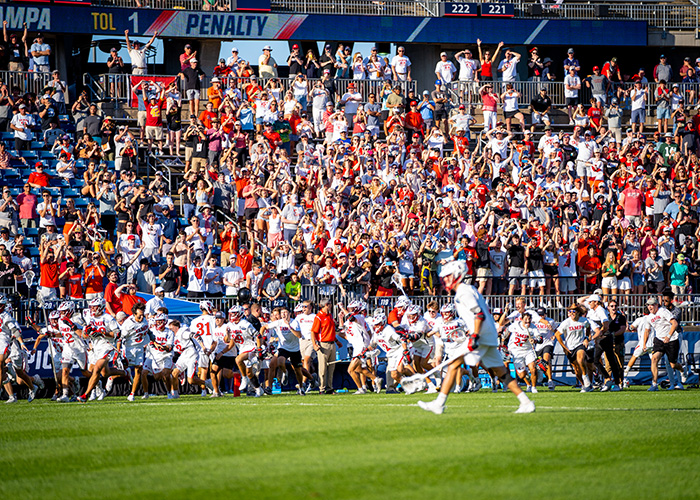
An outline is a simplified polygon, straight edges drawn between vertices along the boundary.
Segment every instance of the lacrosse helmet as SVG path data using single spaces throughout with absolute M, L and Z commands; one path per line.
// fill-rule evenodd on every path
M 100 297 L 98 297 L 91 300 L 88 304 L 91 312 L 94 316 L 102 315 L 106 307 L 106 303 L 104 299 Z
M 387 323 L 387 318 L 385 312 L 381 309 L 376 309 L 373 315 L 370 319 L 375 331 L 377 333 L 385 327 Z
M 159 313 L 154 317 L 154 321 L 156 329 L 160 331 L 164 330 L 166 325 L 168 321 L 168 316 L 163 313 Z
M 230 308 L 228 312 L 229 320 L 232 323 L 238 323 L 241 319 L 243 316 L 243 311 L 242 307 L 238 305 L 235 305 Z
M 57 310 L 60 316 L 69 318 L 74 315 L 75 307 L 74 302 L 66 301 L 60 304 Z
M 442 316 L 445 321 L 449 321 L 455 317 L 455 308 L 454 304 L 450 303 L 446 303 L 441 307 L 440 312 Z
M 205 301 L 201 301 L 199 305 L 200 311 L 212 314 L 215 309 L 214 305 L 211 301 L 207 300 L 203 300 Z
M 535 310 L 537 314 L 543 318 L 546 317 L 546 309 L 543 307 L 539 307 Z
M 353 313 L 359 312 L 361 310 L 362 306 L 361 302 L 358 300 L 353 300 L 348 304 L 347 308 L 348 312 Z
M 0 295 L 0 313 L 4 312 L 7 307 L 9 304 L 9 303 L 8 299 L 4 296 Z
M 410 325 L 415 324 L 419 319 L 422 311 L 420 306 L 416 305 L 411 305 L 406 312 L 406 316 Z
M 409 307 L 411 304 L 410 300 L 407 297 L 403 296 L 397 300 L 395 304 L 396 308 L 401 308 L 405 309 Z
M 53 311 L 49 314 L 49 322 L 52 326 L 56 326 L 61 315 L 57 310 Z
M 442 266 L 439 276 L 443 282 L 445 288 L 450 291 L 458 285 L 467 276 L 467 267 L 465 262 L 460 260 L 454 260 Z

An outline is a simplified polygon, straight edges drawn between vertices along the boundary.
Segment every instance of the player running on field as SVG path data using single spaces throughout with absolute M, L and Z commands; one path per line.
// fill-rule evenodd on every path
M 235 343 L 230 343 L 231 334 L 231 327 L 226 318 L 226 314 L 222 311 L 217 311 L 215 315 L 215 326 L 213 335 L 215 344 L 211 357 L 212 382 L 214 391 L 211 397 L 223 397 L 222 389 L 223 378 L 229 379 L 233 378 L 236 366 L 235 361 L 236 354 Z
M 573 369 L 576 376 L 582 383 L 582 388 L 581 392 L 589 392 L 593 390 L 590 378 L 589 364 L 586 358 L 586 350 L 590 343 L 590 338 L 592 334 L 590 322 L 582 314 L 583 310 L 578 304 L 574 303 L 567 310 L 568 317 L 558 327 L 555 334 L 557 340 L 562 347 Z
M 206 300 L 201 302 L 199 306 L 202 314 L 194 319 L 190 324 L 190 328 L 194 333 L 200 337 L 205 347 L 205 349 L 199 353 L 199 360 L 198 362 L 200 379 L 205 380 L 206 387 L 214 394 L 213 382 L 209 380 L 210 372 L 210 356 L 213 351 L 214 343 L 213 333 L 216 325 L 214 315 L 216 311 L 214 304 L 210 301 Z M 202 390 L 202 396 L 206 396 L 206 390 Z
M 464 346 L 466 351 L 464 356 L 453 361 L 449 366 L 447 375 L 443 380 L 438 397 L 432 402 L 418 402 L 419 406 L 423 409 L 438 414 L 443 413 L 448 395 L 455 383 L 459 367 L 464 363 L 470 366 L 477 366 L 481 363 L 486 370 L 491 369 L 517 397 L 520 403 L 517 413 L 530 413 L 535 411 L 535 405 L 519 387 L 516 381 L 511 378 L 503 363 L 498 347 L 498 334 L 496 324 L 484 299 L 474 287 L 463 282 L 467 274 L 467 267 L 464 261 L 451 261 L 443 266 L 440 273 L 440 277 L 446 290 L 455 292 L 455 305 L 458 316 L 465 321 L 469 333 L 469 337 Z
M 62 336 L 58 327 L 58 322 L 60 315 L 58 311 L 53 311 L 49 314 L 48 323 L 44 328 L 40 328 L 30 320 L 31 327 L 39 334 L 36 339 L 30 355 L 35 355 L 39 345 L 42 340 L 46 339 L 48 343 L 48 348 L 50 360 L 54 377 L 56 383 L 55 392 L 51 401 L 56 401 L 62 392 L 61 378 L 61 359 L 63 347 Z
M 154 319 L 155 326 L 151 330 L 151 340 L 148 346 L 150 353 L 150 366 L 146 366 L 153 375 L 156 380 L 163 380 L 168 395 L 168 399 L 173 399 L 172 394 L 172 380 L 171 375 L 173 364 L 172 360 L 174 344 L 174 335 L 171 329 L 167 328 L 168 318 L 164 313 L 158 313 Z
M 204 388 L 205 382 L 197 376 L 197 365 L 199 358 L 199 352 L 204 349 L 204 345 L 199 337 L 188 328 L 184 326 L 177 320 L 169 320 L 168 327 L 173 333 L 174 341 L 174 352 L 179 353 L 172 372 L 172 382 L 171 399 L 175 399 L 179 398 L 179 391 L 180 375 L 184 376 L 190 385 L 197 386 Z
M 270 330 L 277 339 L 278 355 L 278 372 L 282 371 L 279 378 L 280 383 L 283 387 L 287 384 L 288 378 L 286 367 L 286 360 L 290 360 L 297 382 L 296 388 L 299 395 L 305 395 L 303 388 L 304 381 L 311 381 L 311 375 L 303 366 L 300 349 L 301 328 L 296 319 L 292 319 L 288 309 L 282 308 L 279 313 L 279 319 L 272 321 L 263 327 L 266 330 Z
M 517 375 L 525 381 L 527 386 L 526 392 L 538 393 L 536 386 L 537 378 L 537 373 L 535 364 L 536 356 L 533 344 L 537 335 L 537 330 L 532 324 L 532 318 L 529 312 L 524 312 L 519 320 L 510 324 L 506 331 L 506 336 L 508 349 L 513 357 L 513 362 Z M 527 380 L 527 369 L 530 373 L 530 381 Z
M 233 337 L 237 348 L 238 354 L 236 358 L 236 363 L 242 376 L 240 388 L 241 393 L 247 390 L 249 383 L 255 388 L 255 396 L 260 397 L 265 393 L 260 385 L 258 378 L 257 368 L 259 367 L 257 355 L 260 351 L 260 347 L 261 343 L 258 337 L 258 333 L 252 325 L 244 318 L 243 309 L 239 306 L 233 306 L 229 311 L 229 319 L 231 326 L 231 334 Z
M 386 315 L 381 309 L 377 309 L 372 317 L 367 319 L 373 332 L 373 336 L 370 346 L 374 348 L 376 346 L 383 350 L 386 354 L 387 358 L 386 372 L 390 375 L 392 380 L 391 384 L 387 384 L 386 393 L 395 393 L 398 384 L 403 376 L 412 375 L 412 371 L 405 368 L 404 361 L 404 352 L 407 346 L 402 338 L 388 322 Z
M 552 363 L 555 341 L 555 332 L 558 324 L 554 319 L 547 316 L 545 308 L 537 308 L 537 312 L 541 319 L 536 322 L 533 320 L 533 326 L 537 329 L 538 335 L 536 339 L 535 351 L 540 364 L 544 363 L 544 374 L 547 378 L 548 389 L 551 391 L 555 390 L 555 384 L 552 377 Z
M 85 402 L 99 381 L 103 371 L 108 368 L 108 364 L 115 351 L 114 339 L 120 334 L 120 326 L 114 318 L 105 311 L 106 305 L 104 298 L 99 297 L 89 301 L 89 313 L 84 331 L 85 335 L 91 339 L 95 362 L 92 370 L 92 374 L 88 384 L 86 392 L 77 399 L 81 402 Z
M 338 335 L 347 340 L 352 349 L 352 358 L 348 367 L 348 372 L 358 388 L 355 394 L 366 394 L 367 392 L 363 378 L 369 377 L 374 382 L 375 392 L 381 391 L 381 379 L 377 377 L 375 370 L 367 363 L 370 341 L 370 334 L 365 327 L 361 324 L 356 315 L 350 314 L 343 321 L 343 329 Z
M 128 363 L 129 367 L 133 367 L 134 371 L 131 390 L 127 398 L 128 401 L 134 401 L 135 393 L 140 382 L 143 390 L 142 399 L 148 399 L 149 395 L 148 388 L 148 378 L 143 368 L 145 361 L 145 349 L 148 342 L 149 334 L 149 325 L 145 315 L 145 304 L 141 303 L 137 303 L 132 308 L 132 315 L 126 319 L 120 328 L 121 332 L 119 344 L 122 352 Z
M 84 324 L 83 320 L 80 314 L 75 314 L 75 308 L 72 302 L 67 301 L 60 304 L 58 311 L 60 315 L 58 323 L 58 327 L 61 333 L 63 341 L 63 348 L 61 361 L 62 371 L 62 396 L 56 401 L 63 402 L 70 402 L 69 396 L 71 388 L 76 399 L 80 388 L 78 383 L 74 378 L 72 387 L 70 384 L 72 378 L 70 374 L 73 364 L 77 364 L 84 377 L 91 377 L 91 373 L 87 370 L 88 364 L 87 343 L 83 332 Z
M 648 354 L 651 360 L 653 349 L 653 341 L 654 337 L 651 326 L 649 323 L 649 315 L 645 315 L 638 318 L 628 326 L 628 331 L 636 331 L 638 336 L 638 342 L 627 365 L 624 370 L 623 388 L 628 388 L 630 384 L 629 378 L 629 374 L 637 359 L 642 357 L 643 355 Z
M 0 296 L 0 380 L 4 382 L 4 387 L 8 394 L 9 399 L 5 402 L 10 404 L 17 402 L 11 383 L 8 379 L 8 375 L 12 374 L 13 370 L 16 374 L 16 379 L 22 379 L 30 389 L 28 400 L 30 403 L 34 398 L 35 394 L 34 389 L 34 382 L 26 373 L 23 369 L 24 362 L 17 370 L 17 365 L 21 360 L 21 350 L 25 349 L 21 337 L 21 331 L 19 323 L 8 313 L 8 300 L 4 296 Z M 21 343 L 20 352 L 16 351 L 18 343 Z

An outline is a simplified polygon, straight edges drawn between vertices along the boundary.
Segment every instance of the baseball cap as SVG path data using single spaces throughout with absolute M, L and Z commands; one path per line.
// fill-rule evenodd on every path
M 270 45 L 265 45 L 263 48 L 263 50 L 267 50 L 272 51 L 272 49 Z
M 164 291 L 163 287 L 159 286 L 157 288 L 156 286 L 155 292 L 157 293 L 161 292 L 165 292 Z
M 646 302 L 646 305 L 658 305 L 659 303 L 657 298 L 655 297 L 649 297 Z
M 440 85 L 442 84 L 441 80 L 436 80 L 435 83 L 435 85 Z
M 465 109 L 465 108 L 464 104 L 460 104 L 458 108 L 459 109 Z
M 588 302 L 602 302 L 601 298 L 598 294 L 594 294 L 589 297 Z
M 447 56 L 447 53 L 445 52 L 441 52 L 440 55 L 440 57 L 445 56 Z
M 569 54 L 570 54 L 574 53 L 574 49 L 573 48 L 569 48 L 567 52 Z
M 218 77 L 214 77 L 211 79 L 211 83 L 215 83 L 220 82 L 219 78 Z
M 424 90 L 423 93 L 423 95 L 430 95 L 430 93 L 426 90 Z
M 595 66 L 591 69 L 594 71 L 596 71 L 600 69 L 599 66 Z
M 236 47 L 232 47 L 231 52 L 234 53 L 238 53 L 238 49 Z
M 294 44 L 292 47 L 292 49 L 298 49 L 299 47 L 299 45 L 298 44 Z

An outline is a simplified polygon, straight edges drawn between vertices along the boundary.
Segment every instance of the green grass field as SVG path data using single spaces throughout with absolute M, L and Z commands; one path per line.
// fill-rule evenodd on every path
M 63 405 L 45 400 L 0 406 L 0 499 L 186 498 L 326 498 L 331 499 L 558 498 L 700 498 L 700 399 L 698 391 L 646 393 L 643 387 L 616 393 L 580 393 L 561 388 L 532 396 L 539 408 L 534 415 L 514 415 L 518 401 L 510 394 L 484 392 L 451 396 L 442 417 L 425 412 L 414 405 L 421 396 L 390 395 L 276 396 L 257 399 L 228 397 L 214 401 L 191 395 L 172 402 L 163 397 L 128 404 L 124 398 L 107 398 L 102 402 Z

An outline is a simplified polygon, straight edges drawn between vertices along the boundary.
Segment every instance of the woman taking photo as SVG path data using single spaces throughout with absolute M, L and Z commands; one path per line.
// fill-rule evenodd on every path
M 601 267 L 602 277 L 601 287 L 604 295 L 617 294 L 618 284 L 617 278 L 618 268 L 619 267 L 616 259 L 614 251 L 609 251 L 606 255 L 605 260 Z

